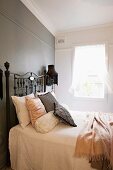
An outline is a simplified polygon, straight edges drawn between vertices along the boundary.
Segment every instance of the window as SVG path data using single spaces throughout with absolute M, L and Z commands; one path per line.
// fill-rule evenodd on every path
M 79 97 L 99 98 L 104 98 L 104 80 L 106 71 L 105 52 L 105 44 L 100 44 L 96 45 L 80 46 L 75 47 L 75 52 L 73 66 L 73 74 L 71 90 L 73 92 L 74 96 Z

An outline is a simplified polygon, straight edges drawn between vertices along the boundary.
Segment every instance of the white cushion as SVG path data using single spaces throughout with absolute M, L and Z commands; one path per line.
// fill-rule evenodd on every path
M 42 133 L 46 133 L 50 131 L 59 123 L 59 119 L 58 118 L 54 116 L 53 111 L 52 111 L 50 112 L 49 112 L 46 114 L 37 119 L 35 123 L 35 130 L 38 132 Z
M 25 98 L 26 96 L 19 97 L 17 96 L 11 96 L 13 102 L 15 107 L 18 120 L 21 126 L 24 128 L 30 123 L 30 117 L 26 106 L 26 102 Z M 30 96 L 28 97 L 34 98 L 34 94 L 33 93 L 27 96 Z

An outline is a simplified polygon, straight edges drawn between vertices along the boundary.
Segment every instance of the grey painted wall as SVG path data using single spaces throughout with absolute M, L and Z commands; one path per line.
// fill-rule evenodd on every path
M 11 62 L 10 63 L 10 71 L 16 73 L 24 73 L 28 71 L 32 71 L 36 73 L 44 66 L 48 67 L 46 66 L 49 64 L 54 64 L 54 50 L 55 52 L 54 44 L 55 38 L 32 14 L 19 0 L 0 0 L 0 67 L 4 72 L 4 68 L 3 66 L 5 61 Z M 6 137 L 5 130 L 6 132 L 5 107 L 5 96 L 4 98 L 0 103 L 0 170 L 3 165 L 4 165 L 5 161 L 6 152 L 5 148 L 5 144 L 4 142 Z M 4 87 L 5 85 L 5 79 L 4 81 Z M 5 89 L 4 91 L 4 97 L 5 95 Z

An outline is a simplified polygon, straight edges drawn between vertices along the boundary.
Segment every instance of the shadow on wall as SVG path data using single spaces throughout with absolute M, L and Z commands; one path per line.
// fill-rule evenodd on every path
M 5 161 L 6 153 L 6 147 L 5 132 L 4 128 L 5 126 L 5 121 L 4 123 L 4 127 L 2 126 L 0 126 L 0 169 L 5 165 L 6 159 Z M 5 102 L 1 99 L 3 99 L 3 72 L 0 68 L 0 100 L 1 98 L 0 103 L 0 120 L 2 120 L 2 123 L 5 119 L 5 115 L 3 114 L 4 112 L 5 107 L 3 106 L 5 106 Z

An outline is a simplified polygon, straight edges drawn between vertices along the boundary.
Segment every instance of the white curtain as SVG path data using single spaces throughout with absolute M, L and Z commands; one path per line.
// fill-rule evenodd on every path
M 105 54 L 105 44 L 98 44 L 100 45 L 95 45 L 79 46 L 75 47 L 75 51 L 73 61 L 72 81 L 71 88 L 70 87 L 70 92 L 74 94 L 76 96 L 80 96 L 78 95 L 84 94 L 83 84 L 86 82 L 88 75 L 97 75 L 99 76 L 101 81 L 104 81 L 105 72 L 106 72 Z

